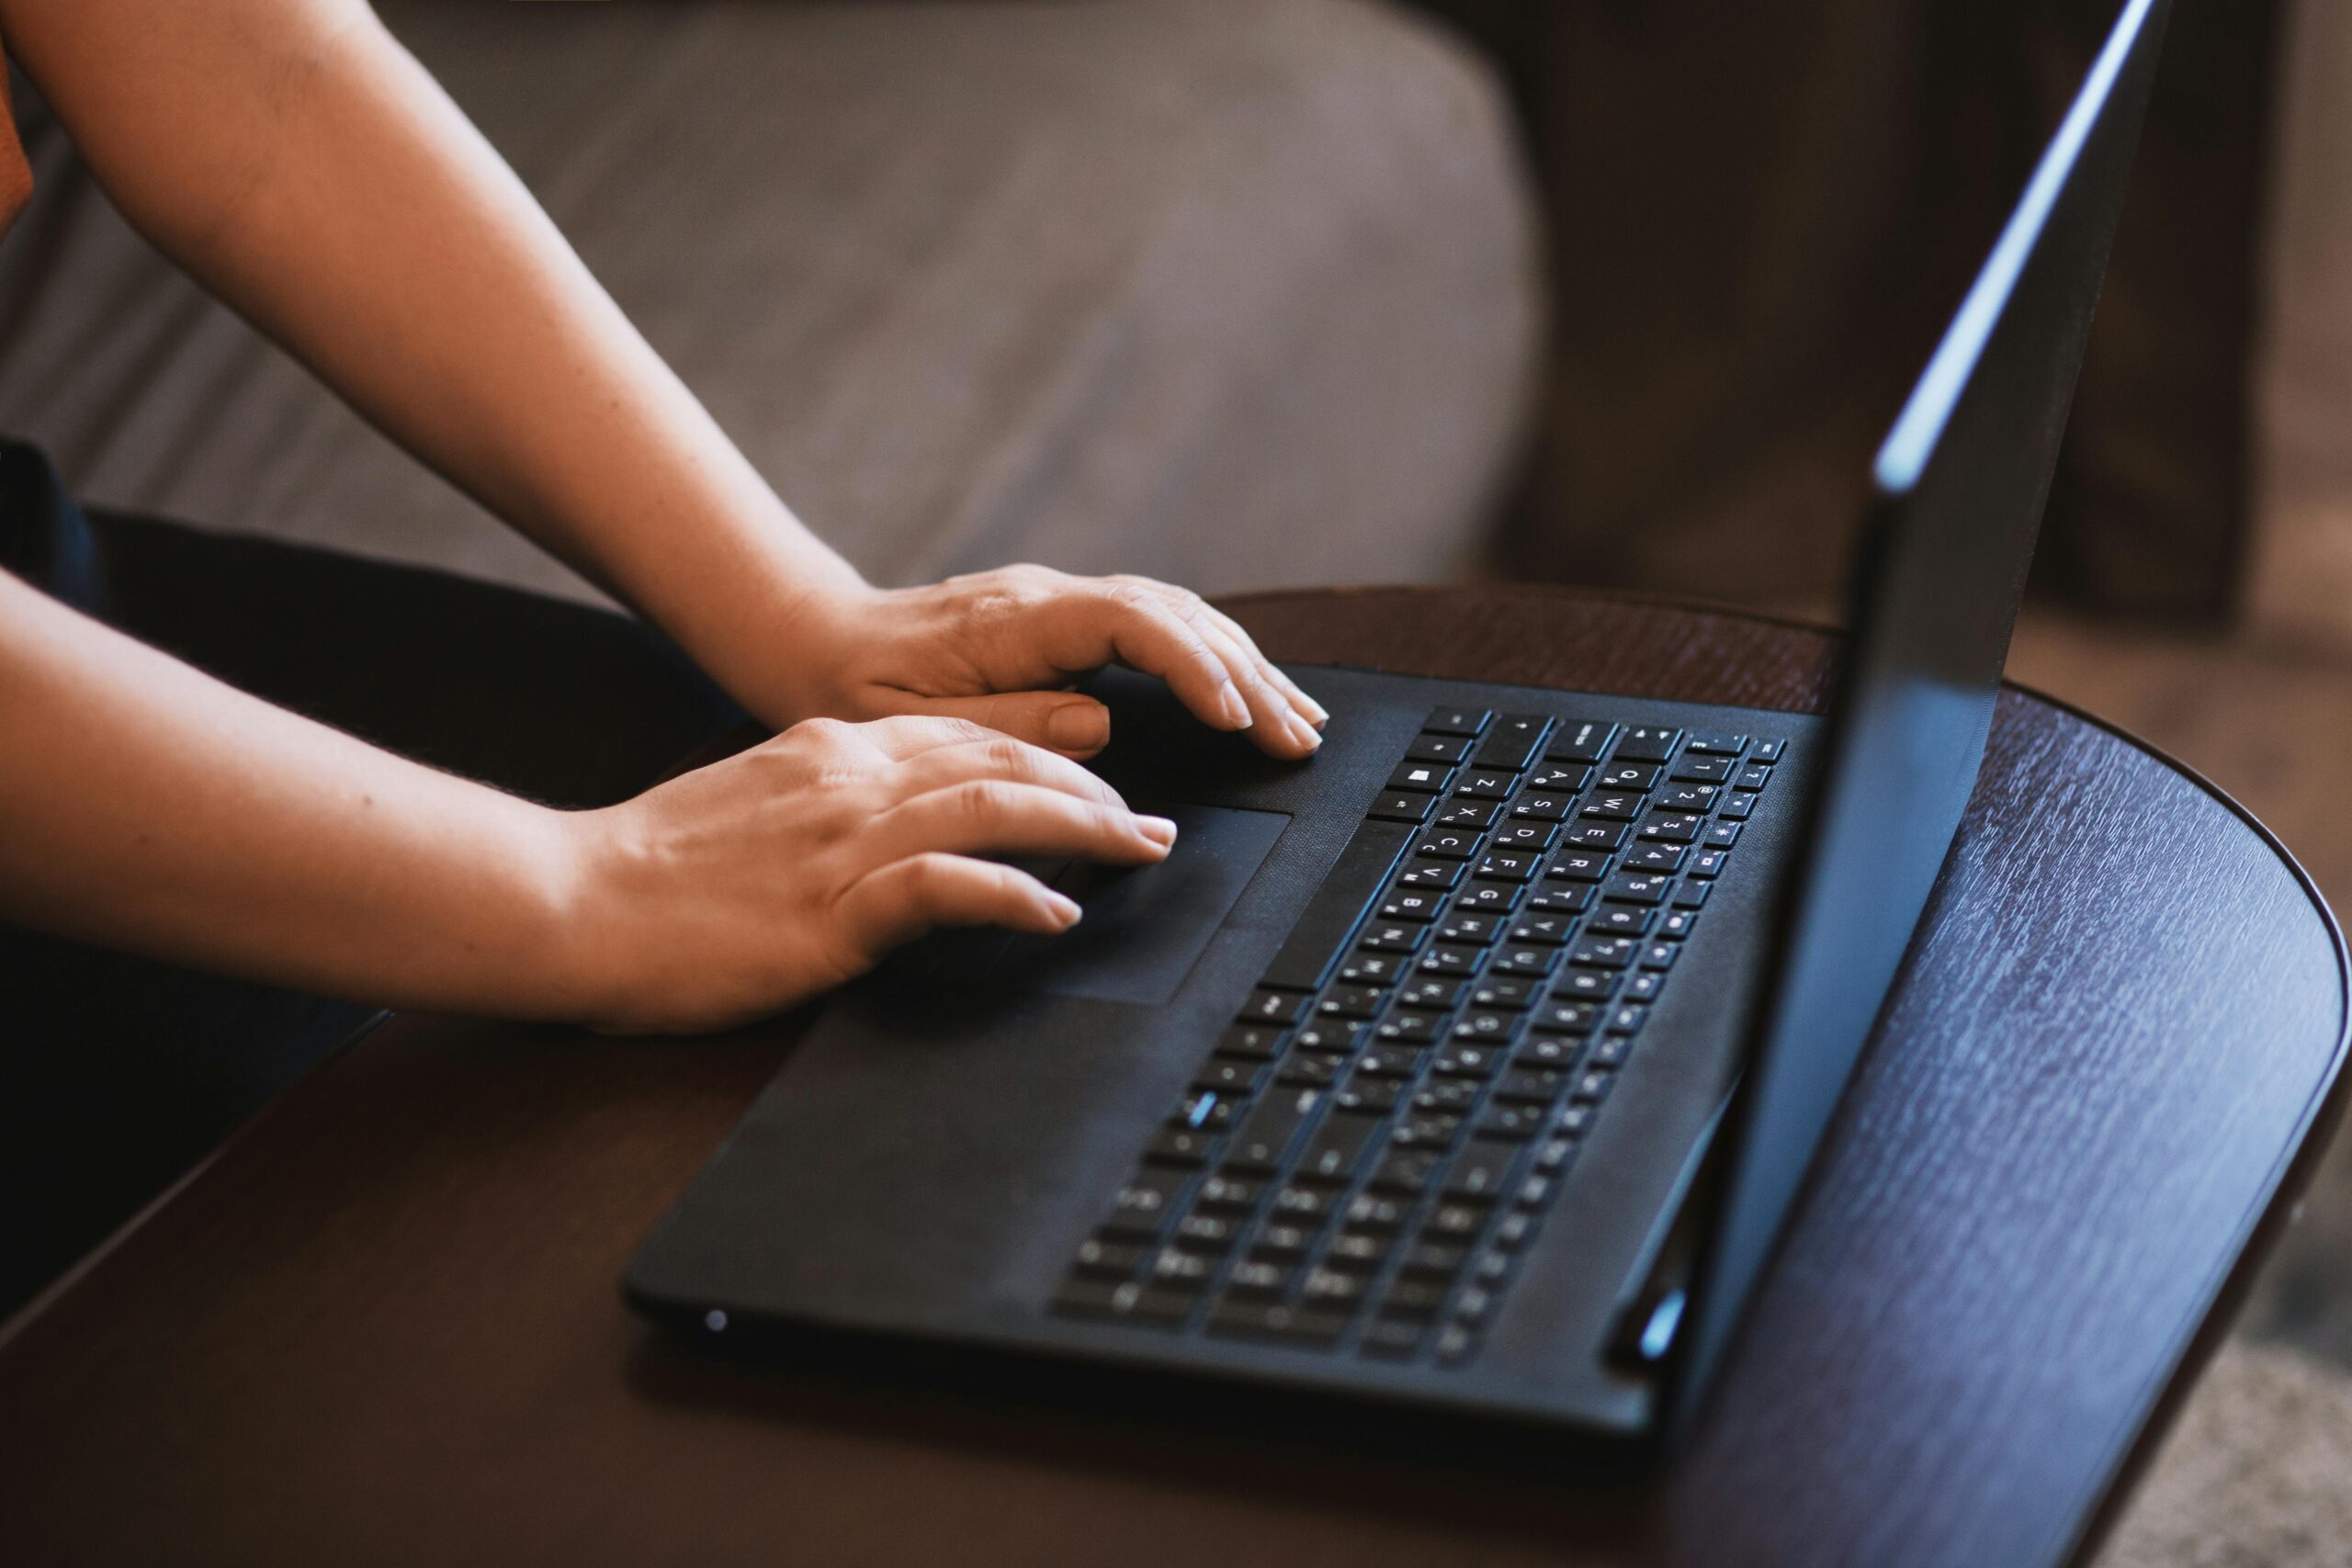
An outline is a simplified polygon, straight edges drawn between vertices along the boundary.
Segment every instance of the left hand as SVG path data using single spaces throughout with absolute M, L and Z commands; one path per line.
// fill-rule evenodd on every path
M 823 715 L 857 721 L 907 714 L 960 717 L 1072 757 L 1091 756 L 1109 739 L 1109 715 L 1100 703 L 1068 689 L 1077 679 L 1106 664 L 1118 663 L 1163 680 L 1192 712 L 1215 729 L 1246 730 L 1260 748 L 1277 758 L 1302 759 L 1316 750 L 1328 713 L 1265 658 L 1241 626 L 1189 591 L 1139 577 L 1085 578 L 1021 564 L 904 591 L 861 588 L 816 608 L 817 633 L 798 652 L 809 664 L 793 671 L 792 718 Z

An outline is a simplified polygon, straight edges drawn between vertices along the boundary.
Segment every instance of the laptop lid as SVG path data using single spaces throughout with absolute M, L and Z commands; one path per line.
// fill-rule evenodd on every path
M 1874 459 L 1874 492 L 1851 583 L 1851 630 L 1814 798 L 1741 1082 L 1724 1119 L 1719 1165 L 1700 1199 L 1687 1303 L 1668 1297 L 1651 1329 L 1673 1343 L 1668 1407 L 1669 1427 L 1683 1427 L 1716 1372 L 1893 981 L 1959 825 L 1984 753 L 2001 674 L 2154 72 L 2169 0 L 2129 0 L 1984 266 Z

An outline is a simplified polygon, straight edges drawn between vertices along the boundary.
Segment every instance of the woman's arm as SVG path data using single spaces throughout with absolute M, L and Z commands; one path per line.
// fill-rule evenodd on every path
M 509 169 L 360 0 L 209 0 L 202 6 L 158 6 L 152 0 L 0 0 L 0 28 L 130 220 L 215 291 L 312 367 L 368 418 L 483 502 L 657 621 L 750 709 L 778 726 L 818 713 L 854 717 L 913 711 L 964 715 L 1078 754 L 1101 745 L 1101 710 L 1059 690 L 1076 672 L 1115 659 L 1163 676 L 1203 718 L 1289 757 L 1312 751 L 1323 712 L 1268 665 L 1242 630 L 1182 591 L 1147 581 L 1074 579 L 1028 569 L 891 595 L 876 592 L 803 526 L 620 312 Z
M 1070 761 L 954 720 L 803 724 L 761 747 L 598 812 L 557 812 L 413 763 L 250 697 L 75 613 L 0 571 L 0 916 L 65 934 L 358 1001 L 648 1029 L 706 1030 L 772 1012 L 852 977 L 890 946 L 936 924 L 990 922 L 1048 934 L 1069 928 L 1077 907 L 1016 869 L 967 857 L 983 849 L 1056 853 L 1143 864 L 1165 855 L 1173 826 L 1130 814 L 1114 793 Z

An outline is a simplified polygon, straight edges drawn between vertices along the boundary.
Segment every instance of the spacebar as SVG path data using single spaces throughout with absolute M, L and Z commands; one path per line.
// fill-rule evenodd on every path
M 1399 824 L 1368 820 L 1357 829 L 1290 933 L 1261 983 L 1272 987 L 1312 990 L 1320 986 L 1346 941 L 1381 889 L 1388 873 L 1410 840 L 1412 829 Z

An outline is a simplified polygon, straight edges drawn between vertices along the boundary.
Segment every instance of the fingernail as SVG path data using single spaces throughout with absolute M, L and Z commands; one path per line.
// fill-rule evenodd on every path
M 1076 702 L 1052 709 L 1046 719 L 1046 734 L 1049 743 L 1057 750 L 1078 752 L 1097 750 L 1108 742 L 1110 724 L 1108 711 L 1093 702 Z
M 1247 729 L 1252 725 L 1252 718 L 1245 700 L 1235 686 L 1228 681 L 1222 690 L 1220 704 L 1222 716 L 1228 728 L 1236 730 Z
M 1302 720 L 1293 717 L 1290 721 L 1290 730 L 1295 739 L 1309 752 L 1320 748 L 1322 737 L 1312 728 Z
M 1048 890 L 1049 908 L 1058 921 L 1061 930 L 1067 930 L 1075 925 L 1081 919 L 1082 910 L 1075 901 L 1061 894 Z
M 1140 832 L 1163 847 L 1172 846 L 1178 832 L 1177 825 L 1172 820 L 1156 816 L 1139 815 L 1135 818 Z
M 1329 716 L 1329 711 L 1314 699 L 1302 693 L 1300 696 L 1306 705 L 1308 712 L 1307 716 L 1314 726 L 1319 728 L 1328 723 Z

